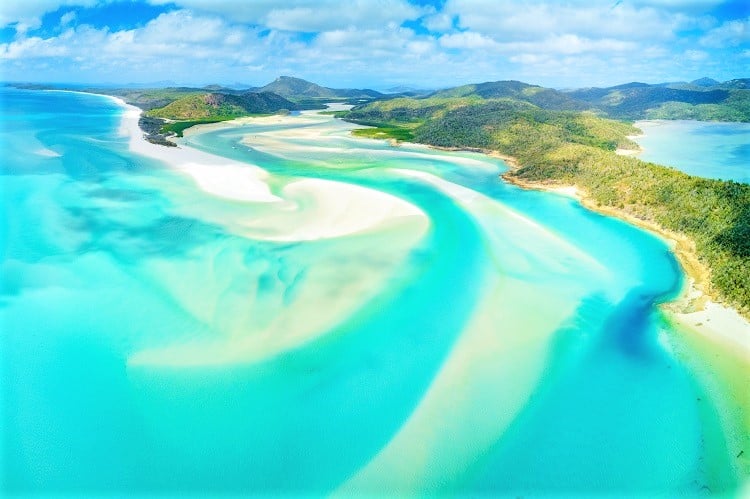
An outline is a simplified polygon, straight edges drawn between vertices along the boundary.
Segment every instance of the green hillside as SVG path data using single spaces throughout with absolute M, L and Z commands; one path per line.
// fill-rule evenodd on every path
M 163 118 L 174 120 L 202 120 L 214 118 L 221 118 L 225 119 L 256 114 L 268 114 L 286 110 L 295 110 L 299 107 L 294 103 L 278 95 L 267 92 L 257 93 L 249 92 L 241 95 L 232 95 L 220 93 L 207 93 L 193 94 L 182 97 L 160 108 L 150 110 L 147 114 L 152 117 Z
M 636 131 L 630 124 L 598 117 L 594 113 L 546 110 L 524 101 L 508 99 L 483 99 L 474 96 L 451 98 L 399 99 L 376 102 L 353 108 L 344 118 L 359 123 L 380 125 L 377 129 L 364 132 L 354 131 L 361 135 L 398 137 L 407 134 L 413 141 L 437 146 L 494 150 L 518 159 L 521 167 L 508 175 L 527 181 L 576 185 L 588 193 L 593 202 L 648 221 L 689 237 L 694 241 L 697 257 L 711 270 L 711 286 L 720 296 L 746 313 L 750 313 L 750 185 L 693 177 L 670 168 L 615 154 L 615 147 L 634 147 L 627 137 Z
M 379 92 L 368 89 L 334 89 L 321 86 L 303 79 L 286 76 L 281 76 L 272 82 L 259 89 L 259 91 L 266 92 L 272 92 L 286 98 L 295 100 L 302 99 L 358 99 L 356 98 L 368 99 L 377 98 L 383 95 Z
M 563 111 L 592 111 L 602 116 L 627 120 L 650 119 L 691 119 L 711 121 L 750 121 L 750 79 L 739 79 L 721 83 L 707 77 L 692 81 L 651 85 L 646 83 L 634 82 L 606 88 L 591 88 L 561 91 L 511 80 L 465 85 L 441 90 L 431 94 L 426 98 L 460 98 L 488 100 L 506 98 L 529 103 L 548 110 Z
M 576 100 L 563 92 L 517 81 L 510 80 L 506 81 L 488 82 L 461 86 L 438 91 L 429 96 L 437 98 L 462 97 L 468 97 L 477 96 L 483 99 L 509 98 L 530 103 L 546 109 L 561 110 L 584 110 L 592 108 L 591 104 Z
M 298 97 L 331 98 L 335 98 L 336 94 L 332 90 L 302 79 L 286 76 L 282 76 L 271 82 L 260 89 L 261 91 L 272 92 L 281 96 L 288 97 Z
M 93 88 L 85 90 L 95 93 L 117 96 L 125 100 L 129 104 L 134 105 L 144 110 L 148 110 L 163 107 L 170 103 L 187 96 L 205 93 L 205 90 L 188 87 L 171 87 L 167 88 L 137 89 L 105 89 Z
M 711 121 L 750 121 L 750 91 L 747 87 L 746 80 L 737 80 L 721 83 L 705 78 L 688 83 L 680 83 L 653 85 L 635 83 L 606 88 L 595 88 L 575 90 L 566 93 L 573 99 L 585 102 L 614 118 L 631 120 L 644 119 L 691 119 Z

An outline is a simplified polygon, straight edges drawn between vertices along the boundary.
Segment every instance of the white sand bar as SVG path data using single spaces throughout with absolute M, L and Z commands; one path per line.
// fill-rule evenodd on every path
M 138 125 L 141 110 L 116 99 L 125 109 L 120 132 L 130 137 L 129 148 L 135 153 L 158 160 L 191 177 L 200 189 L 212 195 L 234 201 L 272 204 L 263 217 L 251 216 L 234 222 L 243 228 L 244 235 L 258 239 L 281 241 L 297 241 L 339 237 L 387 226 L 406 221 L 417 221 L 423 231 L 429 225 L 426 215 L 415 206 L 392 195 L 375 190 L 343 182 L 306 178 L 287 184 L 278 195 L 272 193 L 267 181 L 271 175 L 258 166 L 210 154 L 182 144 L 177 147 L 160 146 L 146 141 Z M 299 117 L 272 116 L 256 119 L 265 122 L 285 122 Z M 253 118 L 230 122 L 222 126 L 235 126 Z M 321 117 L 305 116 L 301 119 L 320 119 Z

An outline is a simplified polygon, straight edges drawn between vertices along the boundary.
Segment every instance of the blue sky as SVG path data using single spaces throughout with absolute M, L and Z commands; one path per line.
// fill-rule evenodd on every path
M 555 87 L 603 86 L 632 81 L 658 82 L 691 80 L 705 75 L 720 80 L 750 76 L 750 1 L 684 0 L 539 1 L 473 0 L 155 0 L 122 1 L 92 0 L 5 0 L 0 7 L 0 76 L 3 80 L 84 83 L 137 83 L 171 81 L 183 84 L 234 83 L 262 85 L 280 75 L 299 76 L 328 86 L 386 88 L 399 85 L 433 88 L 473 82 L 513 79 Z

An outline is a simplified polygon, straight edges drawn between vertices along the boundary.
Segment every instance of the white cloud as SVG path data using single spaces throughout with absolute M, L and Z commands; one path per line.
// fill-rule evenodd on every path
M 523 60 L 530 60 L 537 56 L 565 54 L 600 53 L 612 55 L 619 53 L 632 52 L 639 48 L 638 43 L 607 38 L 591 39 L 572 34 L 552 35 L 530 41 L 501 42 L 479 33 L 466 31 L 442 36 L 439 40 L 442 47 L 448 48 L 472 50 L 491 50 L 516 56 L 516 60 L 520 61 L 519 54 L 524 55 Z
M 40 19 L 45 13 L 52 12 L 63 6 L 74 6 L 89 7 L 99 3 L 104 3 L 97 0 L 5 0 L 0 5 L 0 27 L 4 27 L 10 24 L 18 23 L 21 28 L 16 30 L 23 32 L 28 29 L 36 28 L 40 26 Z
M 271 28 L 285 30 L 314 32 L 339 28 L 355 27 L 362 29 L 382 27 L 391 24 L 399 25 L 406 20 L 415 19 L 420 16 L 420 10 L 410 4 L 401 0 L 382 0 L 378 2 L 367 0 L 355 0 L 345 3 L 337 2 L 333 3 L 322 1 L 316 3 L 315 7 L 277 8 L 270 11 L 266 17 L 266 25 Z
M 653 79 L 701 69 L 720 59 L 738 78 L 747 59 L 748 19 L 722 22 L 705 13 L 719 0 L 631 0 L 600 2 L 585 0 L 526 0 L 447 0 L 443 8 L 418 7 L 405 0 L 151 0 L 155 4 L 176 4 L 183 9 L 166 12 L 140 28 L 117 31 L 81 25 L 73 7 L 60 10 L 59 35 L 46 39 L 26 36 L 25 29 L 38 25 L 40 16 L 66 5 L 92 5 L 112 0 L 0 0 L 0 21 L 18 23 L 16 40 L 0 45 L 0 70 L 12 68 L 21 80 L 60 68 L 60 74 L 87 74 L 91 80 L 121 80 L 244 81 L 258 84 L 280 74 L 293 74 L 336 87 L 355 79 L 367 85 L 386 80 L 436 86 L 492 79 L 524 79 L 533 83 L 565 85 L 576 80 L 590 84 L 613 83 L 635 79 Z M 404 21 L 421 19 L 427 33 L 401 27 Z M 313 32 L 314 36 L 301 36 L 299 32 Z M 700 40 L 695 30 L 707 33 Z
M 705 10 L 719 5 L 726 0 L 630 0 L 630 3 L 640 6 L 645 6 L 658 7 L 682 10 L 687 10 L 696 9 Z
M 62 15 L 60 19 L 60 25 L 62 26 L 66 26 L 73 22 L 76 19 L 77 15 L 75 11 L 69 11 Z
M 612 3 L 592 2 L 541 2 L 537 1 L 525 2 L 521 5 L 514 2 L 501 2 L 490 0 L 449 0 L 445 7 L 445 13 L 458 16 L 461 27 L 489 35 L 494 35 L 497 41 L 532 39 L 551 34 L 555 35 L 572 34 L 588 38 L 605 37 L 629 40 L 648 39 L 667 39 L 672 37 L 676 22 L 676 17 L 664 11 L 649 7 L 636 7 L 624 3 L 613 8 Z
M 429 30 L 435 32 L 444 32 L 450 30 L 453 26 L 453 17 L 445 13 L 439 13 L 431 15 L 424 18 L 422 22 L 425 27 Z
M 720 48 L 737 46 L 743 43 L 750 42 L 750 17 L 744 19 L 728 21 L 717 27 L 707 32 L 700 40 L 701 45 L 708 47 Z
M 430 9 L 417 7 L 404 0 L 352 0 L 344 3 L 339 0 L 297 0 L 281 2 L 277 0 L 175 0 L 151 0 L 152 3 L 160 4 L 173 3 L 186 8 L 200 12 L 218 14 L 232 21 L 262 25 L 274 29 L 294 31 L 315 32 L 354 27 L 362 29 L 376 28 L 393 23 L 399 25 L 406 20 L 415 19 L 427 13 Z
M 247 62 L 251 47 L 261 44 L 254 31 L 243 27 L 231 25 L 216 17 L 199 16 L 184 10 L 162 14 L 141 28 L 111 32 L 107 28 L 97 29 L 87 25 L 82 25 L 67 29 L 57 36 L 45 39 L 37 37 L 24 38 L 0 45 L 0 59 L 23 59 L 31 61 L 48 58 L 69 58 L 87 67 L 98 66 L 104 71 L 130 64 L 165 72 L 178 68 L 188 68 L 199 59 L 203 67 L 219 61 L 224 64 L 234 64 Z M 243 47 L 242 52 L 236 49 L 240 43 Z
M 443 35 L 439 40 L 441 46 L 446 48 L 457 49 L 467 49 L 471 50 L 478 49 L 496 49 L 500 46 L 497 42 L 490 38 L 481 34 L 473 32 L 461 32 L 459 33 Z
M 683 55 L 686 60 L 693 61 L 702 61 L 708 59 L 709 55 L 707 52 L 699 50 L 686 50 Z

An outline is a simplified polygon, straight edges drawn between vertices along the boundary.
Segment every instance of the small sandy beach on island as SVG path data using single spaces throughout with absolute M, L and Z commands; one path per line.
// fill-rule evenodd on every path
M 270 208 L 266 216 L 242 222 L 245 233 L 254 238 L 276 241 L 290 241 L 313 240 L 337 237 L 373 230 L 399 223 L 417 223 L 416 230 L 425 231 L 429 224 L 427 216 L 415 206 L 394 196 L 376 190 L 342 182 L 311 178 L 295 180 L 281 187 L 277 193 L 272 193 L 268 181 L 270 175 L 260 167 L 207 153 L 178 142 L 178 147 L 168 147 L 148 142 L 138 124 L 142 111 L 118 98 L 109 97 L 124 107 L 120 132 L 124 136 L 129 136 L 130 151 L 166 164 L 171 168 L 192 178 L 199 188 L 211 195 L 230 200 L 249 203 L 265 203 Z M 274 115 L 266 117 L 246 118 L 202 126 L 192 133 L 214 129 L 239 126 L 249 123 L 276 124 L 295 122 L 296 117 Z

